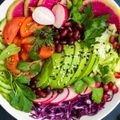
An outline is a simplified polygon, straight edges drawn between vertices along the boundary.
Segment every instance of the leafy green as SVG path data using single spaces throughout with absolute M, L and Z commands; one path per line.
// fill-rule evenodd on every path
M 41 70 L 40 61 L 35 61 L 33 62 L 19 62 L 17 68 L 23 72 L 29 72 L 30 75 L 37 75 Z
M 11 56 L 12 55 L 13 55 L 19 52 L 20 51 L 20 47 L 18 47 L 14 44 L 9 45 L 6 49 L 5 49 L 1 52 L 0 56 L 0 60 L 4 60 Z
M 72 2 L 70 1 L 67 2 L 67 6 L 70 12 L 69 19 L 74 21 L 75 22 L 79 24 L 82 23 L 82 22 L 84 18 L 84 14 L 80 13 L 79 11 L 83 4 L 83 0 L 73 0 Z
M 100 37 L 104 31 L 105 31 L 108 24 L 107 25 L 106 21 L 109 17 L 111 15 L 103 15 L 105 16 L 100 16 L 96 18 L 86 20 L 88 21 L 86 22 L 84 22 L 85 28 L 86 28 L 84 34 L 85 37 L 83 41 L 84 41 L 84 44 L 88 47 L 92 46 L 91 45 L 96 43 L 96 37 Z
M 73 87 L 73 89 L 74 89 L 77 94 L 78 92 L 78 94 L 83 92 L 85 85 L 83 81 L 76 81 Z
M 35 99 L 35 95 L 32 91 L 27 85 L 29 84 L 30 80 L 28 77 L 22 74 L 21 74 L 15 78 L 12 75 L 9 71 L 5 70 L 1 72 L 5 73 L 4 74 L 0 76 L 0 94 L 15 108 L 22 111 L 26 112 L 30 112 L 31 110 L 33 105 L 32 101 Z
M 92 100 L 98 104 L 102 101 L 103 93 L 103 88 L 93 88 L 92 93 Z
M 19 62 L 17 66 L 17 68 L 23 72 L 30 70 L 29 69 L 29 65 L 30 67 L 31 62 Z
M 95 82 L 93 78 L 91 77 L 85 77 L 81 80 L 83 81 L 89 86 L 94 84 Z
M 102 75 L 103 76 L 109 73 L 109 66 L 108 65 L 102 66 L 104 65 L 99 65 L 99 68 Z
M 101 79 L 100 75 L 95 75 L 94 78 L 95 81 L 98 82 L 102 82 L 102 77 Z
M 92 85 L 94 85 L 96 80 L 95 81 L 94 77 L 90 77 L 89 76 L 85 77 L 81 80 L 76 81 L 74 85 L 72 86 L 73 88 L 76 92 L 77 94 L 78 92 L 78 94 L 83 92 L 85 87 L 86 86 L 87 86 L 91 89 L 92 93 L 92 100 L 96 103 L 100 103 L 102 101 L 103 93 L 103 88 L 96 88 Z
M 33 75 L 39 73 L 41 70 L 40 64 L 38 63 L 33 63 L 30 68 L 30 72 L 29 70 L 30 75 Z

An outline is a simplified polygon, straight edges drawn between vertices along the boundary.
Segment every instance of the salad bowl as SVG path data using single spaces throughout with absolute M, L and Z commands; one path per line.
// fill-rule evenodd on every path
M 101 110 L 96 114 L 92 116 L 85 116 L 81 117 L 81 120 L 100 120 L 102 119 L 112 111 L 120 102 L 120 91 L 116 94 L 115 94 L 112 100 L 112 101 L 106 103 L 103 109 Z M 31 114 L 32 113 L 28 113 L 22 112 L 18 110 L 17 110 L 10 105 L 0 94 L 0 105 L 10 114 L 15 118 L 19 120 L 33 120 L 35 119 L 30 116 Z M 15 0 L 6 0 L 1 4 L 0 9 L 0 11 L 2 11 L 0 15 L 0 20 L 2 20 L 4 18 L 9 7 L 14 1 Z M 120 90 L 120 81 L 118 78 L 116 81 L 116 84 L 119 88 Z M 119 6 L 114 2 L 116 1 L 111 1 L 112 3 L 113 4 L 120 10 Z

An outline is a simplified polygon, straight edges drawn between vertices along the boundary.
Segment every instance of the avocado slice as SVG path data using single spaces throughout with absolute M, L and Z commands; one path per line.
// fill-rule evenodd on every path
M 84 45 L 83 52 L 80 53 L 82 54 L 80 58 L 80 62 L 78 68 L 76 72 L 72 77 L 67 84 L 67 86 L 73 84 L 77 79 L 82 72 L 86 65 L 87 60 L 88 61 L 90 54 L 89 49 L 85 46 Z
M 81 53 L 82 49 L 81 44 L 78 42 L 76 42 L 75 45 L 75 49 L 74 53 L 73 60 L 69 69 L 68 70 L 68 71 L 65 76 L 63 80 L 62 82 L 61 80 L 62 87 L 63 85 L 67 86 L 67 84 L 77 70 L 78 66 L 79 66 Z
M 92 54 L 90 60 L 88 64 L 84 69 L 80 76 L 80 80 L 81 79 L 86 76 L 90 74 L 90 72 L 91 72 L 96 60 L 97 60 L 97 58 L 95 54 Z
M 46 83 L 47 86 L 48 84 L 48 78 L 53 68 L 53 65 L 51 57 L 50 59 L 49 59 L 45 62 L 39 75 L 38 75 L 36 79 L 38 80 L 37 84 L 36 85 L 37 87 L 41 87 L 43 89 Z
M 73 59 L 74 49 L 74 45 L 70 46 L 69 45 L 65 45 L 63 49 L 65 54 L 64 56 L 64 60 L 60 70 L 59 71 L 56 75 L 55 77 L 54 75 L 54 80 L 52 80 L 50 84 L 52 90 L 53 89 L 57 89 L 65 87 L 60 85 L 62 84 L 60 84 L 68 70 L 69 69 Z

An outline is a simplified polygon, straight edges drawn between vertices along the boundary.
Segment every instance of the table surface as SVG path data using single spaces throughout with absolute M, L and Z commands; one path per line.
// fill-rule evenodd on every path
M 103 119 L 104 120 L 120 120 L 120 103 L 110 114 Z M 0 105 L 0 120 L 16 120 L 10 115 L 9 115 Z M 119 5 L 120 5 L 120 0 L 115 0 Z M 0 0 L 0 3 L 3 3 L 1 2 L 5 0 Z

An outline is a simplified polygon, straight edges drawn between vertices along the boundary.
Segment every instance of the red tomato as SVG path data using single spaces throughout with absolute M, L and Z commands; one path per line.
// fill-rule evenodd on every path
M 39 54 L 39 56 L 44 59 L 46 59 L 50 57 L 51 55 L 52 57 L 53 52 L 54 54 L 55 48 L 54 46 L 44 46 L 40 49 Z
M 25 19 L 25 17 L 17 17 L 15 18 L 14 18 L 7 23 L 3 31 L 4 42 L 7 44 L 11 44 L 19 31 L 19 30 L 21 26 L 21 25 Z
M 16 55 L 13 55 L 6 60 L 6 66 L 8 69 L 9 70 L 15 74 L 19 74 L 21 72 L 15 68 L 17 68 L 18 61 L 19 63 L 19 58 L 18 54 L 14 54 Z
M 35 30 L 39 28 L 43 28 L 43 25 L 40 25 L 33 21 L 32 17 L 27 17 L 23 23 L 20 29 L 20 33 L 22 37 L 27 37 L 31 35 L 32 35 L 32 34 Z

